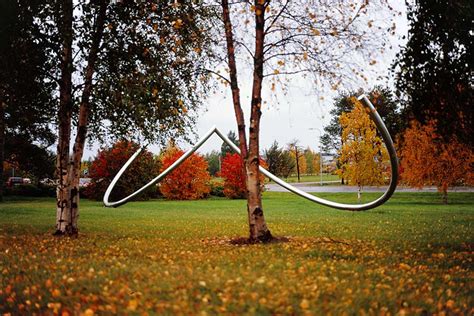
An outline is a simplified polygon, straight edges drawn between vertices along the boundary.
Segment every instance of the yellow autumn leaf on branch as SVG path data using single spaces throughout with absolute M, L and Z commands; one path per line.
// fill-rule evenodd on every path
M 311 31 L 313 34 L 313 35 L 318 36 L 322 35 L 321 34 L 321 33 L 318 29 L 314 28 L 312 28 Z

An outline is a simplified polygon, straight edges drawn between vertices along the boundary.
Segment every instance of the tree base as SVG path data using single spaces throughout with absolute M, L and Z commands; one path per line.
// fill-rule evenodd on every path
M 230 244 L 239 246 L 240 245 L 246 245 L 265 244 L 280 243 L 289 242 L 290 240 L 289 238 L 285 237 L 275 237 L 270 234 L 271 238 L 264 240 L 254 239 L 242 237 L 234 238 L 230 240 Z
M 261 235 L 260 235 L 256 238 L 254 238 L 250 237 L 249 240 L 253 241 L 256 243 L 267 243 L 271 242 L 274 238 L 270 231 L 271 230 L 267 230 Z
M 57 230 L 53 233 L 53 236 L 58 237 L 66 237 L 77 238 L 78 236 L 78 229 L 68 228 L 67 227 L 65 231 Z

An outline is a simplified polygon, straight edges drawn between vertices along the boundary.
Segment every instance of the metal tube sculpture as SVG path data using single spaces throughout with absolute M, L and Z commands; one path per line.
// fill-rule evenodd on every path
M 349 204 L 333 202 L 310 194 L 299 189 L 287 183 L 260 166 L 260 172 L 281 186 L 294 193 L 313 202 L 330 207 L 343 210 L 360 211 L 371 209 L 381 205 L 387 201 L 392 195 L 396 188 L 398 180 L 398 161 L 394 145 L 390 135 L 383 121 L 373 105 L 365 95 L 360 95 L 357 100 L 362 100 L 364 105 L 370 110 L 369 115 L 374 122 L 382 137 L 389 154 L 391 165 L 391 178 L 389 186 L 382 196 L 371 202 L 363 204 Z M 240 149 L 214 126 L 190 149 L 164 171 L 141 188 L 128 196 L 116 202 L 110 202 L 109 199 L 110 194 L 117 182 L 128 167 L 142 151 L 142 147 L 134 153 L 119 171 L 110 184 L 105 193 L 103 200 L 105 207 L 117 207 L 127 202 L 151 186 L 159 182 L 168 174 L 175 169 L 201 146 L 215 133 L 236 152 L 240 154 Z

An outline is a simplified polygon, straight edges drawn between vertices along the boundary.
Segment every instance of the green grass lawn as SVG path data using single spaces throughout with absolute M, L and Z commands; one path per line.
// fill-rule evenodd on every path
M 268 193 L 264 194 L 264 207 L 269 227 L 274 235 L 289 237 L 289 241 L 263 245 L 232 245 L 229 240 L 247 235 L 245 201 L 220 199 L 196 201 L 163 201 L 133 202 L 116 209 L 106 209 L 98 202 L 82 201 L 79 239 L 57 238 L 52 236 L 55 217 L 54 199 L 11 200 L 0 204 L 0 312 L 13 314 L 125 314 L 231 314 L 313 314 L 318 315 L 365 314 L 473 314 L 474 193 L 450 193 L 450 205 L 441 205 L 438 195 L 426 193 L 398 193 L 384 206 L 371 211 L 355 213 L 334 210 L 314 204 L 289 193 Z M 320 194 L 335 200 L 355 200 L 355 194 Z M 366 200 L 376 195 L 364 194 Z
M 301 183 L 306 182 L 319 182 L 321 181 L 321 177 L 318 173 L 313 175 L 300 175 L 300 181 Z M 325 181 L 336 181 L 340 180 L 339 176 L 338 175 L 330 174 L 323 174 L 322 176 L 322 180 Z M 297 176 L 296 175 L 292 175 L 287 178 L 281 178 L 284 180 L 289 183 L 293 183 L 298 182 Z M 266 182 L 270 182 L 268 178 L 266 178 Z

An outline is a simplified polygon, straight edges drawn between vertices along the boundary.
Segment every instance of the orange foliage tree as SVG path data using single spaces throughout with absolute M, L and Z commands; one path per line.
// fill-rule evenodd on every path
M 222 160 L 220 176 L 224 179 L 224 188 L 223 192 L 226 197 L 234 199 L 246 197 L 246 192 L 247 188 L 241 171 L 243 162 L 241 156 L 236 153 L 233 154 L 227 153 L 223 160 Z M 260 173 L 260 183 L 263 185 L 265 177 Z M 265 166 L 264 162 L 260 159 L 260 165 Z
M 165 177 L 160 184 L 160 190 L 165 198 L 175 200 L 192 200 L 204 198 L 210 193 L 210 176 L 208 172 L 208 165 L 205 159 L 200 154 L 192 154 L 189 158 L 184 161 L 180 166 Z M 164 153 L 162 157 L 162 172 L 166 169 L 185 153 L 177 147 L 169 147 Z
M 379 185 L 385 182 L 387 170 L 388 153 L 382 144 L 382 140 L 377 134 L 376 127 L 363 105 L 356 99 L 352 96 L 351 101 L 354 106 L 353 111 L 340 115 L 340 121 L 342 129 L 342 136 L 343 144 L 341 148 L 339 160 L 341 164 L 341 168 L 337 172 L 342 176 L 358 186 L 358 199 L 360 200 L 361 191 L 363 186 L 368 185 Z
M 444 204 L 448 202 L 447 195 L 447 191 L 449 186 L 474 183 L 474 151 L 467 146 L 460 143 L 456 138 L 452 138 L 450 142 L 445 142 L 436 132 L 436 124 L 432 121 L 425 125 L 421 125 L 418 121 L 413 121 L 410 126 L 405 132 L 403 136 L 403 143 L 401 151 L 401 160 L 402 180 L 410 186 L 421 188 L 425 185 L 435 185 L 442 194 Z

